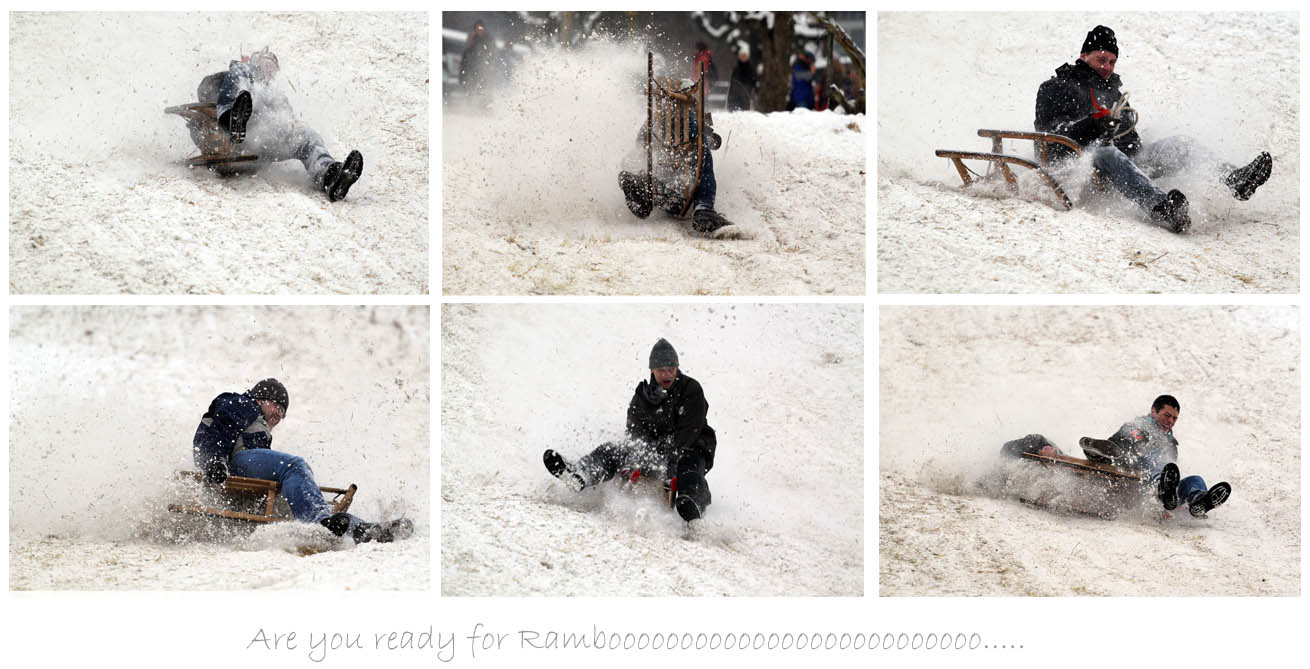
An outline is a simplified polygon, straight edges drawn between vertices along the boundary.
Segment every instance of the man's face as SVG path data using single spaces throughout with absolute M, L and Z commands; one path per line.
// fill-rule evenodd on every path
M 1158 411 L 1154 409 L 1151 410 L 1151 415 L 1162 428 L 1167 431 L 1171 430 L 1179 416 L 1179 411 L 1175 408 L 1167 405 L 1161 407 Z
M 667 390 L 675 380 L 678 369 L 677 367 L 662 367 L 660 368 L 652 368 L 651 371 L 657 383 L 663 388 Z
M 275 428 L 285 416 L 284 411 L 280 405 L 270 400 L 260 399 L 257 402 L 270 429 Z
M 1081 54 L 1080 58 L 1090 66 L 1104 79 L 1109 79 L 1114 72 L 1117 61 L 1117 55 L 1107 51 L 1100 50 L 1089 53 Z

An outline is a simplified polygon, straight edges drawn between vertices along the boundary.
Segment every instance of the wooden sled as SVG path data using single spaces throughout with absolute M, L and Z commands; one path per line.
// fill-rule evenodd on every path
M 200 152 L 199 156 L 188 158 L 184 163 L 189 167 L 204 167 L 225 176 L 243 173 L 254 173 L 258 156 L 240 153 L 240 144 L 232 141 L 229 133 L 219 127 L 216 103 L 198 103 L 167 107 L 163 112 L 180 116 L 185 120 L 193 141 Z
M 614 480 L 627 490 L 635 491 L 642 488 L 652 488 L 658 485 L 658 492 L 663 504 L 669 508 L 673 508 L 677 489 L 677 476 L 667 479 L 654 477 L 639 470 L 625 470 L 620 471 Z
M 999 173 L 1012 191 L 1017 191 L 1018 184 L 1016 176 L 1010 166 L 1019 166 L 1030 170 L 1037 174 L 1045 185 L 1052 190 L 1066 211 L 1072 208 L 1072 202 L 1056 179 L 1046 172 L 1051 163 L 1051 145 L 1058 145 L 1069 149 L 1076 155 L 1081 154 L 1082 149 L 1073 139 L 1060 135 L 1040 132 L 979 129 L 977 135 L 992 139 L 992 152 L 975 152 L 951 150 L 937 150 L 934 155 L 951 159 L 965 186 L 970 186 L 976 176 L 985 181 L 994 180 Z M 1032 140 L 1037 161 L 1004 153 L 1004 139 Z M 964 160 L 980 160 L 989 163 L 988 170 L 983 176 L 973 172 L 965 165 Z
M 230 519 L 255 523 L 270 523 L 292 520 L 289 509 L 280 494 L 280 484 L 275 481 L 230 475 L 222 485 L 208 484 L 201 472 L 191 471 L 178 472 L 178 478 L 198 484 L 196 500 L 186 504 L 169 504 L 167 508 L 172 512 Z M 345 488 L 319 486 L 324 495 L 333 495 L 328 501 L 333 513 L 348 511 L 357 488 L 354 483 Z M 201 501 L 202 493 L 213 493 L 208 497 L 215 497 L 222 501 L 222 506 Z
M 679 81 L 670 77 L 657 81 L 653 69 L 653 53 L 648 52 L 647 106 L 648 115 L 645 136 L 647 192 L 654 193 L 654 176 L 657 170 L 664 182 L 680 186 L 683 207 L 678 215 L 684 218 L 690 210 L 703 170 L 705 137 L 711 134 L 712 119 L 705 109 L 705 86 L 704 63 L 699 63 L 699 75 L 696 81 L 684 88 Z
M 1072 473 L 1082 478 L 1090 484 L 1083 492 L 1084 498 L 1070 500 L 1066 498 L 1062 505 L 1072 512 L 1104 518 L 1114 518 L 1120 511 L 1137 506 L 1150 489 L 1150 475 L 1143 471 L 1126 469 L 1088 459 L 1074 457 L 1062 454 L 1054 455 L 1044 455 L 1036 453 L 1020 453 L 1023 460 L 1042 466 Z M 1053 506 L 1051 500 L 1040 497 L 1030 498 L 1020 496 L 1020 501 L 1034 506 L 1045 507 Z M 1079 443 L 1104 442 L 1084 437 Z

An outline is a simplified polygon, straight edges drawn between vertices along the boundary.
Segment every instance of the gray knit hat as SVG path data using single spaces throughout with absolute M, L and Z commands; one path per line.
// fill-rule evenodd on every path
M 665 367 L 675 367 L 679 366 L 678 356 L 672 345 L 665 338 L 660 338 L 652 349 L 649 358 L 649 368 L 653 369 Z

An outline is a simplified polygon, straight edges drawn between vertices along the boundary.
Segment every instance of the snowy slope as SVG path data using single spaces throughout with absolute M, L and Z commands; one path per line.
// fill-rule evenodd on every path
M 1291 307 L 883 307 L 880 316 L 880 593 L 887 595 L 1294 595 L 1300 592 L 1300 313 Z M 1178 398 L 1182 412 L 1173 432 L 1180 442 L 1179 466 L 1185 475 L 1201 474 L 1210 485 L 1226 479 L 1234 488 L 1233 497 L 1204 523 L 1186 514 L 1163 523 L 1153 516 L 1129 514 L 1111 521 L 1029 507 L 1017 501 L 986 496 L 974 484 L 992 470 L 1001 443 L 1029 433 L 1043 433 L 1065 451 L 1078 455 L 1081 436 L 1108 437 L 1126 420 L 1146 413 L 1155 397 L 1166 392 Z
M 1110 293 L 1278 293 L 1297 292 L 1299 284 L 1300 84 L 1298 21 L 1295 14 L 1002 14 L 884 13 L 878 17 L 878 289 L 883 292 Z M 1224 160 L 1243 165 L 1264 149 L 1275 158 L 1272 180 L 1247 203 L 1237 202 L 1209 176 L 1186 174 L 1161 180 L 1162 187 L 1183 189 L 1191 201 L 1192 232 L 1180 237 L 1149 224 L 1142 212 L 1116 195 L 1064 213 L 1045 203 L 1010 197 L 1003 189 L 986 187 L 973 194 L 964 192 L 951 161 L 933 156 L 936 149 L 990 151 L 989 141 L 975 135 L 978 128 L 1032 129 L 1036 89 L 1060 64 L 1074 60 L 1086 32 L 1099 23 L 1115 29 L 1121 53 L 1116 70 L 1140 115 L 1138 129 L 1146 142 L 1177 134 L 1193 136 Z M 1076 198 L 1086 177 L 1065 181 L 1065 191 Z M 1015 142 L 1008 151 L 1030 157 L 1032 144 Z M 1025 192 L 1038 195 L 1042 187 L 1025 182 Z
M 10 291 L 16 293 L 419 294 L 428 290 L 427 14 L 239 14 L 17 13 L 10 15 Z M 224 179 L 206 171 L 186 169 L 180 162 L 197 153 L 181 117 L 163 114 L 164 107 L 194 102 L 199 80 L 266 44 L 280 57 L 280 82 L 299 118 L 322 135 L 329 151 L 340 161 L 353 148 L 364 153 L 365 171 L 344 202 L 332 203 L 314 189 L 298 161 L 278 163 L 252 177 Z
M 423 589 L 428 582 L 429 316 L 428 308 L 372 307 L 15 307 L 10 311 L 9 552 L 12 589 L 174 590 L 251 589 Z M 172 472 L 192 468 L 190 446 L 195 425 L 218 392 L 245 390 L 265 376 L 276 376 L 288 386 L 290 402 L 287 418 L 274 432 L 274 448 L 305 457 L 321 485 L 360 486 L 351 511 L 368 520 L 406 516 L 417 522 L 418 534 L 407 543 L 359 546 L 330 540 L 326 529 L 295 523 L 260 528 L 251 535 L 224 541 L 173 541 L 176 517 L 162 509 L 177 496 Z
M 511 87 L 497 94 L 491 111 L 472 111 L 456 95 L 443 116 L 443 291 L 448 294 L 570 294 L 683 295 L 687 294 L 862 295 L 865 284 L 865 117 L 801 111 L 771 114 L 713 112 L 715 129 L 723 138 L 723 147 L 713 153 L 717 185 L 717 210 L 755 235 L 750 240 L 714 241 L 693 234 L 688 224 L 657 213 L 642 221 L 630 215 L 616 180 L 620 169 L 645 168 L 624 163 L 645 120 L 645 52 L 640 47 L 594 45 L 566 52 L 537 51 L 517 68 Z
M 863 593 L 863 371 L 862 308 L 851 305 L 667 305 L 590 306 L 554 305 L 446 305 L 442 314 L 442 593 L 448 595 L 859 595 Z M 687 540 L 683 522 L 651 494 L 631 496 L 610 483 L 575 496 L 544 471 L 540 453 L 549 446 L 574 459 L 604 441 L 622 435 L 626 405 L 637 382 L 645 378 L 648 350 L 663 335 L 679 352 L 682 371 L 702 383 L 710 406 L 709 422 L 719 435 L 715 466 L 707 477 L 714 497 L 700 531 Z

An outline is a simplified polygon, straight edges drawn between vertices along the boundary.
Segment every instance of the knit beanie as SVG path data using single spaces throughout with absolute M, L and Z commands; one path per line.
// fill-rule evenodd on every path
M 671 344 L 666 339 L 660 338 L 652 349 L 649 358 L 649 368 L 653 369 L 665 367 L 677 367 L 679 364 L 677 353 Z
M 1118 55 L 1119 51 L 1117 45 L 1117 41 L 1113 30 L 1103 25 L 1098 25 L 1088 33 L 1082 46 L 1080 54 L 1089 54 L 1095 51 L 1102 50 Z
M 288 392 L 283 384 L 274 378 L 269 378 L 260 381 L 248 392 L 253 399 L 260 400 L 269 400 L 280 406 L 285 414 L 289 404 Z

